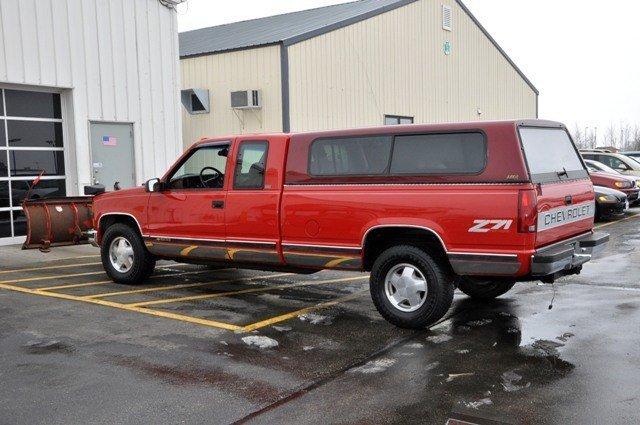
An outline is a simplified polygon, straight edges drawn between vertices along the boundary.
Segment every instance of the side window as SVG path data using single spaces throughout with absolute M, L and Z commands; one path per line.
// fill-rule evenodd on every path
M 311 146 L 309 160 L 309 175 L 322 176 L 372 175 L 379 175 L 384 174 L 388 166 L 392 141 L 390 136 L 373 136 L 371 137 L 358 137 L 334 139 L 319 139 L 313 142 Z
M 264 185 L 268 147 L 268 141 L 243 141 L 240 145 L 234 175 L 234 189 L 262 189 Z
M 630 167 L 620 159 L 614 157 L 610 157 L 611 161 L 611 167 L 617 170 L 620 170 L 625 171 L 630 169 Z
M 223 186 L 229 148 L 229 145 L 218 145 L 214 146 L 207 146 L 196 149 L 168 179 L 168 185 L 170 189 L 221 189 Z
M 451 133 L 449 134 L 436 134 L 399 136 L 395 138 L 392 161 L 390 170 L 391 174 L 409 174 L 413 175 L 432 174 L 473 174 L 481 172 L 485 168 L 486 158 L 486 146 L 484 135 L 480 133 Z

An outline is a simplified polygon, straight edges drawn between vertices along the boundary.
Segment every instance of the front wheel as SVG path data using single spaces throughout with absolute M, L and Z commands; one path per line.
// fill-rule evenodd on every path
M 442 265 L 421 249 L 411 246 L 396 246 L 386 250 L 377 258 L 372 268 L 370 279 L 370 290 L 373 301 L 380 314 L 389 322 L 402 328 L 421 329 L 436 322 L 445 315 L 452 303 L 454 288 L 452 281 Z
M 484 300 L 490 300 L 498 297 L 506 293 L 515 285 L 515 281 L 501 281 L 479 280 L 463 277 L 459 277 L 456 282 L 458 289 L 473 299 Z
M 141 237 L 136 230 L 125 224 L 118 223 L 109 227 L 106 231 L 102 240 L 101 249 L 101 257 L 103 266 L 108 276 L 117 283 L 126 284 L 138 284 L 142 282 L 153 273 L 156 261 L 152 254 L 148 252 Z

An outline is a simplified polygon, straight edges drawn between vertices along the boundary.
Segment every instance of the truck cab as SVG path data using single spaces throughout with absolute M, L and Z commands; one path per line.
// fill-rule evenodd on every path
M 65 201 L 26 201 L 30 229 L 26 247 L 82 242 L 90 237 L 101 248 L 103 267 L 114 281 L 125 284 L 141 283 L 152 273 L 157 259 L 269 270 L 288 270 L 309 273 L 325 269 L 369 271 L 372 298 L 382 316 L 398 326 L 421 328 L 441 318 L 450 307 L 455 287 L 475 298 L 486 299 L 503 295 L 518 281 L 552 281 L 564 275 L 579 273 L 583 264 L 604 247 L 609 235 L 593 233 L 594 192 L 586 167 L 563 124 L 553 122 L 530 120 L 429 125 L 413 125 L 305 133 L 237 136 L 204 139 L 190 147 L 162 177 L 149 180 L 144 187 L 113 192 L 67 202 L 84 216 L 65 231 L 45 234 L 55 223 L 41 224 L 42 209 L 60 207 Z

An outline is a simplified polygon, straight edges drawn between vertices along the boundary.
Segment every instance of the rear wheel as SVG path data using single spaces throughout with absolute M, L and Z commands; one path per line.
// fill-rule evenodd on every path
M 482 300 L 488 300 L 496 298 L 506 293 L 515 285 L 515 281 L 500 281 L 473 279 L 465 277 L 459 277 L 456 282 L 457 287 L 465 294 L 472 298 Z
M 155 267 L 156 261 L 152 254 L 148 252 L 141 237 L 136 230 L 125 224 L 118 223 L 108 227 L 102 240 L 101 249 L 101 257 L 103 266 L 106 272 L 111 279 L 118 283 L 125 284 L 139 284 L 152 274 Z
M 372 268 L 370 279 L 370 289 L 373 302 L 382 316 L 394 325 L 405 328 L 420 329 L 434 323 L 445 315 L 452 303 L 454 288 L 452 280 L 441 265 L 428 254 L 420 249 L 412 246 L 396 246 L 386 250 L 377 258 Z

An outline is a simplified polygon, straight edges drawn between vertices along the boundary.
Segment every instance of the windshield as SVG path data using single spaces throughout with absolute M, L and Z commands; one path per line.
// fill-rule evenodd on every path
M 537 183 L 556 181 L 564 179 L 587 178 L 588 174 L 573 143 L 564 129 L 554 128 L 520 127 L 520 134 L 523 148 L 531 176 L 532 182 Z
M 586 160 L 587 165 L 591 167 L 596 171 L 601 171 L 614 174 L 620 174 L 619 172 L 608 166 L 604 164 L 594 161 Z

